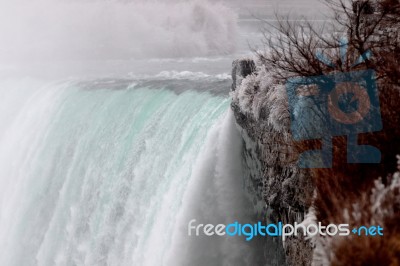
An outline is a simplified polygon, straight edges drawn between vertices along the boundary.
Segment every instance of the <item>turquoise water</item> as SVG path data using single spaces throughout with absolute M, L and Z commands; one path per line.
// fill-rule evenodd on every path
M 229 108 L 229 98 L 193 89 L 183 90 L 179 93 L 162 88 L 152 89 L 131 81 L 124 85 L 99 88 L 97 83 L 64 82 L 45 84 L 27 78 L 17 81 L 3 81 L 0 87 L 5 96 L 2 101 L 3 108 L 8 113 L 0 115 L 2 131 L 0 142 L 1 213 L 0 224 L 0 265 L 185 265 L 192 257 L 207 255 L 208 249 L 199 250 L 199 242 L 187 242 L 187 236 L 181 234 L 181 228 L 185 228 L 189 220 L 194 218 L 212 221 L 213 217 L 237 219 L 243 206 L 242 184 L 240 169 L 240 155 L 241 139 L 236 131 L 232 114 L 227 112 Z M 227 245 L 213 239 L 214 246 L 222 250 L 209 258 L 219 262 L 233 258 L 227 255 L 229 245 L 237 258 L 237 247 L 250 254 L 247 246 L 241 247 L 231 242 Z M 182 80 L 181 85 L 191 86 L 192 81 Z M 180 245 L 192 248 L 180 251 Z

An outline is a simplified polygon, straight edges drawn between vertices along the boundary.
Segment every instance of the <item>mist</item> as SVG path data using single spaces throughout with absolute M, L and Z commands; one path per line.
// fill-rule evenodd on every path
M 310 17 L 320 14 L 322 4 L 316 0 L 283 1 L 273 0 L 256 0 L 242 1 L 232 0 L 218 1 L 200 0 L 186 1 L 182 0 L 126 1 L 85 1 L 18 0 L 0 2 L 0 35 L 3 39 L 0 43 L 0 60 L 1 64 L 55 61 L 129 59 L 164 58 L 174 58 L 204 56 L 225 55 L 234 53 L 237 47 L 238 31 L 238 18 L 273 18 L 276 12 L 306 15 Z
M 66 60 L 116 59 L 204 56 L 231 53 L 235 50 L 236 24 L 237 15 L 222 3 L 214 3 L 207 1 L 137 1 L 131 2 L 109 1 L 76 1 L 72 2 L 62 1 L 40 0 L 36 1 L 9 1 L 0 4 L 0 34 L 2 38 L 0 45 L 0 62 L 16 62 Z

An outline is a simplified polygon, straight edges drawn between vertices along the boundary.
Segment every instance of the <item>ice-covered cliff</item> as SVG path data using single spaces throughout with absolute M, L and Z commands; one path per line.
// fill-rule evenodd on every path
M 254 202 L 263 202 L 270 221 L 275 222 L 291 223 L 303 221 L 306 212 L 310 206 L 313 194 L 313 187 L 309 174 L 306 170 L 298 168 L 296 164 L 297 158 L 289 128 L 289 115 L 284 85 L 275 84 L 264 69 L 256 64 L 252 59 L 241 59 L 233 62 L 232 77 L 233 81 L 231 93 L 232 101 L 231 105 L 239 128 L 245 143 L 244 156 L 246 171 L 247 189 L 252 192 Z M 309 265 L 312 254 L 311 243 L 303 239 L 289 238 L 283 244 L 288 265 Z
M 267 213 L 269 222 L 281 221 L 285 224 L 302 223 L 344 223 L 354 226 L 364 225 L 369 226 L 379 224 L 390 233 L 381 238 L 365 237 L 361 240 L 355 236 L 341 237 L 323 237 L 319 236 L 308 239 L 297 237 L 290 237 L 282 243 L 288 265 L 349 265 L 354 263 L 354 253 L 361 254 L 355 265 L 393 265 L 389 263 L 399 261 L 398 238 L 400 234 L 398 227 L 400 196 L 399 172 L 393 173 L 396 152 L 398 152 L 399 134 L 398 124 L 399 118 L 398 106 L 394 103 L 399 96 L 398 92 L 399 88 L 384 81 L 379 82 L 382 116 L 384 127 L 383 131 L 376 135 L 364 135 L 361 143 L 368 141 L 379 147 L 383 155 L 381 164 L 338 164 L 342 159 L 340 153 L 340 143 L 334 146 L 335 167 L 331 169 L 310 170 L 297 167 L 298 149 L 290 133 L 290 120 L 285 86 L 270 77 L 262 65 L 251 59 L 241 59 L 233 62 L 231 98 L 231 107 L 234 112 L 236 122 L 245 143 L 243 153 L 246 185 L 254 203 L 258 203 L 261 213 Z M 400 160 L 396 168 L 400 170 Z M 379 247 L 379 251 L 374 251 L 374 247 Z

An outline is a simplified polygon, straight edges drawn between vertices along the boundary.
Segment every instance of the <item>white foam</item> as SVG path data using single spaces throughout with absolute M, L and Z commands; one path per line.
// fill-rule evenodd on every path
M 241 151 L 242 139 L 235 125 L 233 113 L 230 109 L 212 128 L 207 135 L 207 141 L 196 163 L 182 202 L 182 206 L 178 215 L 170 250 L 165 260 L 165 265 L 255 265 L 254 260 L 256 256 L 257 249 L 240 237 L 222 237 L 188 236 L 188 224 L 190 220 L 196 219 L 196 224 L 202 223 L 204 224 L 211 223 L 215 225 L 221 223 L 228 224 L 235 221 L 246 222 L 251 221 L 253 210 L 253 206 L 245 196 L 243 174 L 241 165 Z
M 207 79 L 213 79 L 224 80 L 231 79 L 231 77 L 229 74 L 225 73 L 214 75 L 210 75 L 202 72 L 182 71 L 163 71 L 161 72 L 155 76 L 155 78 L 164 79 L 186 79 L 190 80 Z

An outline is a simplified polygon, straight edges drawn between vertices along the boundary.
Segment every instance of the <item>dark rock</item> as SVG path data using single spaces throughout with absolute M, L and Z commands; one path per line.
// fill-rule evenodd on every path
M 232 86 L 232 91 L 234 91 L 238 85 L 240 85 L 242 80 L 246 77 L 251 74 L 256 70 L 256 66 L 253 60 L 251 59 L 239 59 L 241 60 L 237 60 L 233 61 L 232 66 L 232 77 L 233 81 Z

